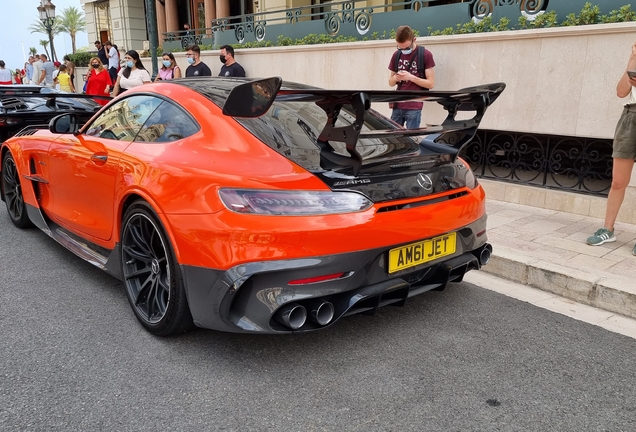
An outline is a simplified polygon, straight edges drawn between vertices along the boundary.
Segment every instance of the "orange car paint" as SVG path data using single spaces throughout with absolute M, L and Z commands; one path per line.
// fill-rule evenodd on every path
M 31 136 L 16 138 L 7 144 L 21 173 L 30 173 L 29 161 L 34 160 L 37 174 L 50 181 L 48 185 L 42 184 L 39 202 L 29 183 L 22 179 L 25 202 L 39 208 L 59 224 L 104 248 L 112 249 L 119 240 L 124 201 L 133 193 L 149 202 L 161 220 L 181 264 L 224 269 L 249 261 L 299 258 L 334 254 L 357 250 L 404 244 L 459 229 L 485 215 L 485 194 L 480 185 L 463 197 L 436 204 L 395 212 L 375 213 L 382 204 L 359 213 L 323 216 L 275 217 L 236 214 L 226 209 L 218 197 L 218 186 L 267 189 L 330 190 L 319 179 L 264 144 L 236 122 L 223 115 L 220 109 L 203 96 L 185 87 L 156 83 L 132 89 L 127 94 L 148 91 L 160 91 L 179 103 L 196 118 L 201 127 L 198 133 L 185 139 L 161 145 L 141 142 L 129 143 L 84 136 L 77 137 L 66 135 L 51 143 L 54 136 L 49 131 L 39 131 Z M 51 172 L 47 163 L 57 157 L 58 168 Z M 109 156 L 106 162 L 95 159 L 95 155 Z M 84 178 L 92 181 L 90 185 L 82 184 Z

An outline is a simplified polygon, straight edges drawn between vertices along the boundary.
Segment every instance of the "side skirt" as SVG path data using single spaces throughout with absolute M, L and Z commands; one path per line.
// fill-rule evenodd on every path
M 105 249 L 78 236 L 70 232 L 44 216 L 40 209 L 27 204 L 27 213 L 31 221 L 41 230 L 67 249 L 84 260 L 117 278 L 122 281 L 120 251 L 119 253 L 120 246 L 118 243 L 113 250 Z

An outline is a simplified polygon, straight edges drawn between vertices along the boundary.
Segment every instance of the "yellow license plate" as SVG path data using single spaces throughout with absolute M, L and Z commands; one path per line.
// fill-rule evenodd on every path
M 453 254 L 456 250 L 456 234 L 454 232 L 397 248 L 393 249 L 389 251 L 389 259 L 388 272 L 391 273 L 408 268 L 446 256 Z

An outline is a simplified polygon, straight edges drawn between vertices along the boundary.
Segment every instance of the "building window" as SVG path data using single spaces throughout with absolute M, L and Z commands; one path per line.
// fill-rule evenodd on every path
M 320 20 L 324 19 L 324 15 L 321 15 L 325 12 L 330 12 L 332 9 L 330 4 L 332 0 L 311 0 L 312 7 L 314 5 L 319 5 L 319 7 L 312 8 L 311 12 L 312 16 L 311 20 Z
M 104 42 L 110 39 L 112 34 L 111 26 L 110 13 L 109 14 L 110 9 L 109 0 L 106 0 L 94 3 L 94 10 L 96 30 L 97 35 L 98 39 Z

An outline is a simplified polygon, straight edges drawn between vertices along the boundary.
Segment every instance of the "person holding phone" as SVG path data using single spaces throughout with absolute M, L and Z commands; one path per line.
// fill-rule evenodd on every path
M 435 81 L 434 72 L 435 61 L 431 52 L 423 47 L 416 44 L 416 37 L 411 27 L 404 25 L 397 28 L 395 38 L 397 45 L 389 64 L 390 76 L 388 82 L 390 87 L 397 87 L 397 90 L 429 90 L 434 88 Z M 392 109 L 391 120 L 409 129 L 416 129 L 420 127 L 423 102 L 413 101 L 407 101 L 389 105 Z
M 616 241 L 614 230 L 614 225 L 625 195 L 626 189 L 630 182 L 636 156 L 636 74 L 629 73 L 636 70 L 636 42 L 632 46 L 626 69 L 619 80 L 616 89 L 618 97 L 624 98 L 629 96 L 629 100 L 624 109 L 618 121 L 615 132 L 612 156 L 613 160 L 612 181 L 606 205 L 606 210 L 604 226 L 587 239 L 587 244 L 595 246 Z M 636 245 L 631 252 L 636 256 Z

